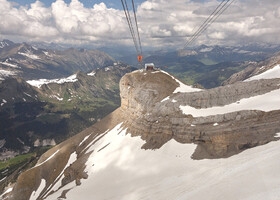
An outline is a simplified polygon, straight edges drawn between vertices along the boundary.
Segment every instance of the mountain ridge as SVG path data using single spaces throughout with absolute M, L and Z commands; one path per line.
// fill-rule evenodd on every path
M 70 75 L 75 72 L 79 70 L 85 72 L 98 68 L 107 67 L 105 66 L 113 65 L 116 61 L 112 57 L 105 53 L 97 50 L 75 49 L 71 48 L 64 50 L 54 50 L 37 48 L 33 46 L 26 43 L 19 43 L 19 44 L 11 42 L 7 43 L 9 45 L 3 46 L 0 50 L 0 66 L 2 70 L 11 71 L 27 80 L 37 78 L 59 78 Z

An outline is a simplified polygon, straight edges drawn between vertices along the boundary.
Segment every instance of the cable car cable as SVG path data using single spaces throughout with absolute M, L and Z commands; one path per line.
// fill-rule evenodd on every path
M 228 0 L 224 3 L 225 2 L 220 3 L 218 7 L 215 10 L 208 18 L 210 18 L 210 20 L 207 19 L 205 22 L 208 20 L 208 22 L 207 23 L 203 23 L 203 25 L 201 25 L 197 32 L 190 38 L 186 44 L 185 44 L 183 49 L 185 48 L 197 39 L 211 24 L 215 22 L 220 15 L 224 13 L 223 12 L 236 0 L 230 1 L 232 0 Z M 213 16 L 211 16 L 212 14 Z M 213 14 L 214 12 L 214 15 Z
M 224 4 L 219 10 L 219 12 L 217 12 L 217 14 L 213 17 L 211 21 L 205 25 L 199 33 L 193 38 L 192 39 L 189 44 L 190 44 L 196 40 L 203 32 L 207 30 L 207 27 L 208 29 L 210 25 L 215 22 L 218 17 L 231 5 L 233 1 L 230 2 L 230 0 Z
M 184 46 L 184 47 L 188 45 L 191 40 L 202 28 L 207 22 L 208 24 L 209 19 L 210 21 L 212 17 L 220 7 L 226 0 L 223 0 L 216 8 L 211 14 L 211 15 L 208 16 L 208 17 L 200 26 L 196 31 L 190 38 Z
M 121 0 L 123 8 L 127 21 L 130 31 L 134 44 L 137 54 L 139 52 L 137 44 L 137 39 L 136 41 L 134 30 L 132 26 L 130 16 L 127 5 L 126 0 L 125 0 L 126 6 L 125 5 L 123 1 L 124 0 Z
M 207 27 L 219 13 L 230 0 L 227 0 L 225 3 L 224 1 L 219 4 L 219 5 L 215 10 L 208 18 L 209 19 L 205 20 L 205 24 L 204 22 L 200 27 L 196 32 L 196 33 L 191 36 L 191 37 L 185 45 L 184 48 L 191 44 L 205 29 L 206 31 L 205 27 Z
M 135 21 L 137 33 L 138 35 L 138 39 L 140 48 L 140 52 L 142 56 L 142 47 L 140 37 L 138 25 L 138 21 L 136 15 L 135 7 L 134 2 L 134 0 L 132 0 L 133 9 Z

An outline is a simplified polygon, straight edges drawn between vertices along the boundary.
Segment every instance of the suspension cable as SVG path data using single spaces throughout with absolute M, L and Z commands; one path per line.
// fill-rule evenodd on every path
M 185 45 L 186 46 L 188 45 L 193 37 L 198 34 L 198 33 L 203 27 L 204 26 L 211 20 L 213 16 L 226 0 L 223 0 L 208 17 L 200 26 L 196 31 L 193 35 L 192 33 L 192 35 L 188 41 Z
M 133 9 L 135 21 L 137 33 L 138 35 L 138 39 L 140 48 L 140 52 L 142 56 L 142 47 L 140 37 L 138 25 L 138 21 L 137 20 L 135 8 L 134 4 L 134 0 L 132 0 Z
M 130 31 L 134 44 L 137 54 L 138 61 L 141 63 L 143 58 L 142 52 L 142 48 L 141 41 L 140 37 L 138 24 L 135 7 L 134 2 L 133 0 L 132 0 L 132 4 L 134 15 L 136 30 L 137 33 L 135 33 L 135 30 L 132 21 L 128 6 L 128 5 L 126 0 L 121 0 L 122 4 L 126 17 L 127 21 Z
M 223 0 L 218 6 L 204 22 L 190 38 L 184 46 L 183 49 L 185 48 L 197 39 L 212 23 L 217 20 L 218 17 L 232 4 L 234 0 L 233 1 L 229 0 Z
M 229 0 L 228 0 L 218 11 L 205 26 L 195 35 L 189 43 L 190 44 L 196 40 L 204 31 L 206 31 L 207 28 L 222 14 L 229 6 L 233 1 L 229 4 L 227 3 L 231 1 Z
M 134 44 L 137 54 L 139 54 L 139 52 L 137 42 L 135 35 L 134 29 L 133 28 L 131 19 L 128 8 L 126 0 L 124 0 L 125 1 L 125 5 L 123 1 L 123 0 L 122 0 L 121 0 L 124 11 L 127 21 L 130 31 Z

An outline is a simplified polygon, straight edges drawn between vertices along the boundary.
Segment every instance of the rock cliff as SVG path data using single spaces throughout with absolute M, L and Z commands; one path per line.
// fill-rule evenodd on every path
M 194 159 L 227 157 L 240 152 L 248 148 L 267 143 L 271 141 L 276 140 L 274 136 L 279 131 L 280 111 L 265 112 L 258 110 L 254 110 L 246 109 L 233 112 L 226 112 L 223 114 L 217 114 L 195 117 L 190 114 L 181 112 L 180 106 L 188 106 L 198 109 L 205 109 L 215 107 L 222 107 L 240 101 L 241 99 L 259 96 L 280 88 L 280 79 L 254 81 L 248 82 L 241 82 L 233 85 L 206 90 L 174 93 L 179 84 L 173 77 L 160 71 L 153 72 L 138 71 L 125 75 L 120 82 L 121 108 L 126 115 L 125 124 L 128 128 L 128 131 L 134 135 L 139 135 L 147 142 L 142 148 L 160 148 L 164 143 L 173 138 L 182 143 L 197 143 L 198 147 L 193 156 Z

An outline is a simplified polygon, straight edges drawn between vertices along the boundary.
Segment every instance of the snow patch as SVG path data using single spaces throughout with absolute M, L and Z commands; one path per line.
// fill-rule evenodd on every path
M 25 92 L 24 93 L 24 94 L 32 98 L 33 97 L 29 94 Z
M 55 98 L 59 101 L 62 101 L 64 99 L 62 98 L 61 98 L 56 95 L 50 95 L 51 98 Z
M 265 94 L 252 97 L 248 98 L 241 99 L 240 101 L 234 103 L 219 107 L 212 107 L 199 109 L 186 105 L 188 106 L 182 106 L 181 104 L 180 109 L 182 110 L 183 114 L 190 115 L 194 117 L 204 117 L 214 115 L 218 115 L 235 112 L 245 110 L 258 110 L 262 111 L 267 112 L 280 109 L 279 98 L 280 100 L 280 89 L 279 89 L 272 91 Z
M 19 52 L 17 53 L 24 56 L 25 56 L 34 60 L 36 60 L 40 59 L 40 57 L 34 54 L 33 54 L 29 51 L 25 52 L 27 53 Z
M 44 161 L 43 162 L 38 164 L 39 165 L 36 165 L 32 168 L 31 169 L 38 167 L 42 165 L 54 157 L 59 151 L 58 149 L 55 153 L 54 153 Z
M 213 50 L 213 48 L 204 48 L 199 51 L 203 53 L 205 52 L 209 52 Z
M 280 133 L 276 133 L 277 134 L 273 137 L 277 138 L 280 138 Z
M 95 76 L 96 72 L 93 71 L 93 72 L 86 74 L 89 76 Z
M 12 186 L 11 188 L 9 188 L 0 196 L 1 198 L 6 194 L 12 192 L 13 188 Z
M 38 88 L 40 88 L 42 85 L 47 84 L 54 83 L 61 84 L 65 83 L 74 82 L 78 81 L 77 76 L 77 74 L 73 74 L 75 75 L 72 75 L 66 78 L 58 79 L 46 79 L 32 80 L 28 80 L 27 83 L 29 83 L 29 84 Z
M 45 51 L 43 51 L 44 54 L 49 57 L 53 57 L 52 56 L 49 52 Z
M 51 187 L 51 191 L 52 191 L 56 192 L 59 188 L 60 186 L 61 188 L 61 182 L 60 180 L 64 178 L 64 172 L 66 168 L 67 168 L 73 163 L 77 160 L 77 153 L 75 152 L 73 152 L 70 156 L 67 163 L 64 168 L 59 175 L 54 182 L 55 184 L 50 186 L 48 189 L 48 191 Z M 52 196 L 54 195 L 50 195 L 49 198 Z M 46 194 L 42 195 L 45 196 L 46 196 Z
M 39 198 L 40 194 L 42 191 L 46 186 L 46 180 L 45 179 L 41 179 L 40 185 L 39 186 L 36 191 L 33 191 L 31 195 L 29 200 L 37 200 Z
M 106 67 L 105 70 L 106 71 L 108 71 L 112 69 L 110 67 Z
M 3 80 L 7 77 L 11 76 L 16 75 L 16 72 L 12 71 L 4 70 L 0 70 L 0 80 Z
M 4 181 L 7 177 L 5 177 L 1 179 L 0 182 Z M 2 174 L 3 174 L 3 173 L 2 172 Z
M 162 70 L 160 70 L 161 72 L 166 74 L 173 78 L 178 84 L 179 82 L 179 87 L 177 87 L 173 93 L 185 93 L 194 92 L 201 91 L 203 90 L 196 88 L 191 87 L 193 86 L 186 85 L 177 79 L 173 77 L 173 76 L 166 72 Z
M 170 96 L 168 96 L 162 100 L 160 101 L 163 102 L 170 99 Z
M 277 65 L 272 68 L 262 73 L 251 77 L 243 81 L 246 82 L 256 80 L 265 79 L 269 79 L 280 78 L 280 65 Z
M 0 48 L 5 48 L 3 47 L 9 46 L 9 44 L 5 42 L 1 41 L 0 44 Z
M 172 103 L 176 103 L 177 101 L 178 100 L 172 99 Z
M 218 126 L 219 124 L 218 123 L 214 123 L 213 126 Z
M 0 64 L 1 64 L 14 68 L 22 68 L 14 64 L 8 63 L 7 60 L 4 62 L 0 62 Z
M 80 142 L 79 146 L 81 146 L 84 142 L 85 141 L 88 139 L 91 134 L 87 136 Z

